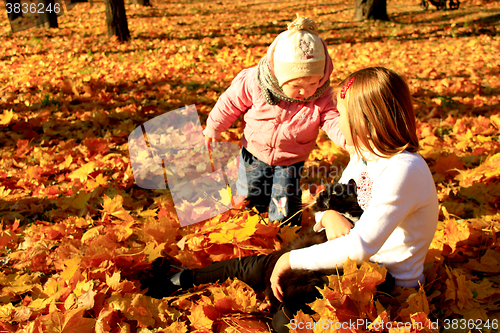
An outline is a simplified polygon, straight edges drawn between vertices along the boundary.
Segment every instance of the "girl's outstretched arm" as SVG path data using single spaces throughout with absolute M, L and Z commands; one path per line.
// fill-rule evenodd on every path
M 348 234 L 353 226 L 351 222 L 350 222 L 341 214 L 334 210 L 329 210 L 324 213 L 320 222 L 317 228 L 325 228 L 327 239 L 330 240 L 337 238 L 344 235 Z
M 332 102 L 321 113 L 321 120 L 320 125 L 322 129 L 326 132 L 329 137 L 334 143 L 340 147 L 345 149 L 346 141 L 338 126 L 339 117 L 340 115 L 336 108 L 336 105 Z
M 279 284 L 279 279 L 282 273 L 286 270 L 291 268 L 290 263 L 289 256 L 290 252 L 288 252 L 280 256 L 273 270 L 270 281 L 271 281 L 271 286 L 274 296 L 281 302 L 283 302 L 283 293 L 281 288 Z

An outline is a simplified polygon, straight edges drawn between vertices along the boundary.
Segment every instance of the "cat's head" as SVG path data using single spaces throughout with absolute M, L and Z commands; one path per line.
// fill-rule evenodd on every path
M 327 185 L 323 191 L 318 194 L 312 207 L 312 211 L 324 211 L 332 209 L 337 211 L 340 213 L 349 213 L 354 216 L 362 214 L 362 210 L 359 206 L 356 193 L 357 187 L 355 182 L 352 178 L 347 184 L 342 184 L 335 181 Z

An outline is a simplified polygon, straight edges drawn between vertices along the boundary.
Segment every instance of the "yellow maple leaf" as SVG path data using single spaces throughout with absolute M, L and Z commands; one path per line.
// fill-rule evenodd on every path
M 6 276 L 4 275 L 0 276 L 0 285 L 4 286 L 2 290 L 5 292 L 8 292 L 16 294 L 21 294 L 30 290 L 35 286 L 33 285 L 39 281 L 34 274 L 10 274 Z
M 115 271 L 112 276 L 106 275 L 106 283 L 111 289 L 116 290 L 118 289 L 121 278 L 121 275 L 119 271 Z
M 491 123 L 498 129 L 500 129 L 500 115 L 498 114 L 493 114 L 495 115 L 491 115 L 490 118 Z
M 87 181 L 89 174 L 94 171 L 98 164 L 94 161 L 92 161 L 87 163 L 71 173 L 68 177 L 72 180 L 79 179 L 82 183 Z
M 190 314 L 188 315 L 187 316 L 190 321 L 192 326 L 196 329 L 199 330 L 211 330 L 213 324 L 213 320 L 210 319 L 206 316 L 203 305 L 194 303 L 192 303 L 190 310 Z
M 0 116 L 0 125 L 8 125 L 14 118 L 14 114 L 13 110 L 4 110 L 3 114 L 1 115 Z
M 259 217 L 256 215 L 250 217 L 247 221 L 235 223 L 226 223 L 222 224 L 222 229 L 218 232 L 211 233 L 208 238 L 215 243 L 221 244 L 235 242 L 241 242 L 250 238 L 255 232 L 257 230 L 256 225 L 259 221 Z
M 107 301 L 111 307 L 115 310 L 122 311 L 120 312 L 126 313 L 132 302 L 132 297 L 134 297 L 134 295 L 130 294 L 122 294 L 117 292 L 113 292 L 111 296 L 109 297 Z
M 76 209 L 81 209 L 85 208 L 88 203 L 88 201 L 90 198 L 92 194 L 93 193 L 88 193 L 81 191 L 76 195 L 76 197 L 70 201 L 70 206 Z
M 221 198 L 220 201 L 220 203 L 227 207 L 232 207 L 232 198 L 230 188 L 231 187 L 227 186 L 227 189 L 223 189 L 219 191 L 219 194 Z
M 491 178 L 498 178 L 500 175 L 500 153 L 487 157 L 485 161 L 480 165 L 476 168 L 468 170 L 460 171 L 460 174 L 455 177 L 459 182 L 460 187 L 468 187 L 478 181 L 484 181 Z
M 7 188 L 4 186 L 0 186 L 0 198 L 4 198 L 8 196 L 11 192 L 13 190 L 9 189 L 5 189 Z
M 391 324 L 388 324 L 390 321 L 389 315 L 387 314 L 387 310 L 384 309 L 383 311 L 379 313 L 377 317 L 372 321 L 368 327 L 370 330 L 374 330 L 380 332 L 382 332 L 384 327 L 386 327 Z M 382 306 L 378 300 L 376 302 L 377 312 Z M 380 328 L 381 329 L 376 329 L 376 328 Z
M 150 262 L 154 261 L 155 259 L 160 257 L 162 256 L 162 252 L 165 248 L 166 243 L 158 244 L 155 243 L 157 242 L 148 242 L 144 249 L 144 252 Z
M 16 310 L 12 303 L 10 303 L 0 306 L 0 319 L 2 322 L 6 322 L 12 320 L 12 316 L 13 316 Z
M 91 179 L 90 178 L 86 184 L 86 186 L 88 191 L 92 191 L 97 188 L 97 187 L 106 185 L 107 183 L 107 177 L 106 177 L 101 174 L 100 174 L 94 179 L 96 180 Z
M 135 224 L 133 220 L 132 220 L 121 223 L 118 227 L 113 230 L 116 237 L 117 242 L 122 242 L 129 238 L 134 232 L 135 231 L 131 228 Z
M 123 208 L 123 197 L 117 193 L 112 199 L 105 194 L 104 193 L 103 202 L 103 212 L 108 214 L 119 218 L 126 221 L 134 221 L 133 217 Z
M 63 272 L 61 274 L 61 279 L 62 281 L 66 281 L 72 278 L 78 269 L 81 261 L 81 257 L 73 257 L 75 258 L 65 260 L 64 263 L 65 268 Z
M 73 162 L 73 157 L 71 155 L 67 155 L 64 162 L 59 164 L 58 167 L 59 170 L 63 170 L 69 168 Z
M 86 231 L 81 238 L 81 243 L 86 245 L 90 244 L 90 242 L 98 236 L 102 234 L 100 233 L 103 232 L 104 228 L 104 226 L 97 226 L 99 227 L 92 228 Z
M 421 149 L 419 150 L 419 154 L 426 159 L 435 160 L 441 155 L 441 143 L 437 137 L 435 136 L 429 136 L 424 138 L 419 141 Z
M 90 289 L 87 291 L 79 297 L 78 296 L 77 302 L 78 308 L 82 308 L 86 310 L 90 310 L 94 308 L 95 301 L 95 297 L 97 293 L 97 292 L 92 289 Z

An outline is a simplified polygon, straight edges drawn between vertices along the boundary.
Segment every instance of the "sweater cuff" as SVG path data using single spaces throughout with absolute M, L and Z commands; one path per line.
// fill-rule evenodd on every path
M 208 137 L 216 139 L 220 139 L 221 133 L 211 128 L 206 127 L 203 131 L 203 134 Z
M 315 232 L 319 232 L 325 229 L 320 223 L 322 218 L 326 212 L 327 211 L 323 211 L 315 213 L 315 220 L 316 222 L 314 226 L 313 225 L 313 229 Z M 321 229 L 320 227 L 321 225 Z

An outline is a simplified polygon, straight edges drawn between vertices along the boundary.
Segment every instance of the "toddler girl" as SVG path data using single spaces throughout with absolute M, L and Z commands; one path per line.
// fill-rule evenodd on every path
M 318 27 L 313 21 L 303 17 L 298 18 L 288 25 L 288 30 L 278 35 L 256 67 L 246 69 L 239 73 L 225 93 L 221 95 L 209 116 L 204 132 L 209 150 L 211 142 L 220 138 L 221 132 L 226 131 L 239 116 L 243 114 L 243 134 L 237 186 L 238 195 L 247 197 L 252 205 L 262 212 L 269 206 L 269 221 L 282 220 L 288 216 L 290 224 L 300 224 L 300 214 L 294 214 L 302 209 L 300 180 L 304 162 L 314 147 L 321 126 L 335 143 L 343 147 L 346 142 L 337 127 L 338 117 L 329 78 L 334 67 L 325 43 L 318 35 Z

